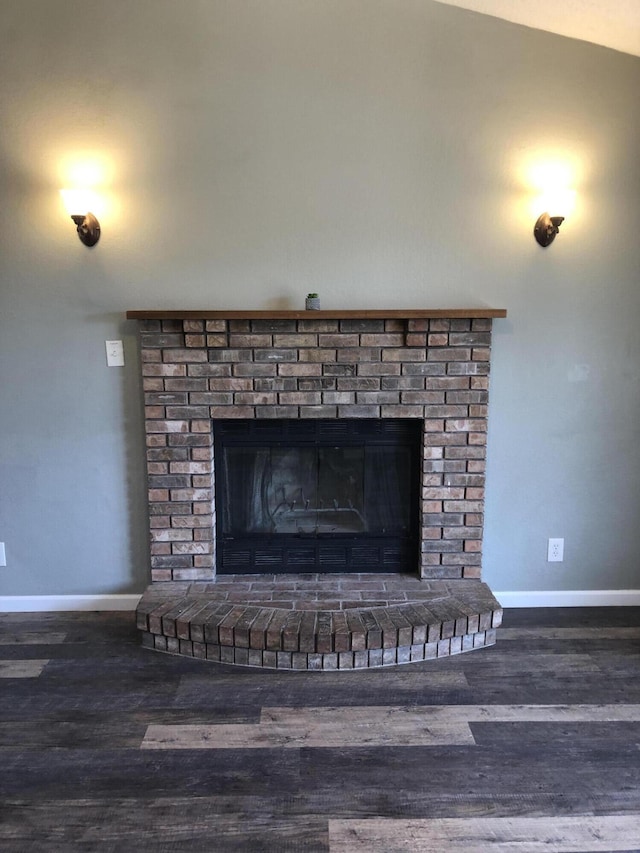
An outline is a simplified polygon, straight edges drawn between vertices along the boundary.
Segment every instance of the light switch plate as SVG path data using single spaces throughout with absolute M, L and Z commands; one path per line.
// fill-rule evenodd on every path
M 6 559 L 5 546 L 4 542 L 0 542 L 0 566 L 6 566 Z
M 123 342 L 120 340 L 105 341 L 106 349 L 107 365 L 110 367 L 119 367 L 124 366 L 124 357 Z

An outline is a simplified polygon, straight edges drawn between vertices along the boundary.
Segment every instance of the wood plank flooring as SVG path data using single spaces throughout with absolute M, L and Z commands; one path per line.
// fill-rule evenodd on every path
M 0 851 L 36 851 L 206 851 L 350 853 L 469 853 L 499 851 L 578 853 L 640 851 L 640 608 L 506 610 L 496 645 L 473 654 L 386 669 L 343 672 L 287 672 L 246 669 L 187 658 L 159 655 L 140 646 L 133 613 L 5 614 L 0 619 Z

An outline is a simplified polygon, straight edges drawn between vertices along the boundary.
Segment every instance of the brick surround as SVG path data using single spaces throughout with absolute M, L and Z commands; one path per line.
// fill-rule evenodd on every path
M 421 542 L 419 565 L 407 569 L 425 580 L 480 579 L 484 500 L 487 415 L 492 317 L 506 315 L 501 311 L 477 317 L 477 313 L 414 317 L 390 310 L 387 316 L 368 317 L 326 316 L 335 312 L 291 312 L 287 317 L 214 317 L 187 311 L 180 318 L 148 318 L 152 312 L 128 312 L 139 321 L 145 413 L 151 540 L 152 582 L 206 581 L 215 578 L 214 493 L 215 489 L 212 420 L 224 418 L 420 418 L 423 428 L 420 514 Z

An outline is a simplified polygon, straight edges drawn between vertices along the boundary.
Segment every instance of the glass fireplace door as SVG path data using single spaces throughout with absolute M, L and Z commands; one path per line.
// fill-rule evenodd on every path
M 303 421 L 280 422 L 268 431 L 248 420 L 246 429 L 216 423 L 216 485 L 218 570 L 222 572 L 402 571 L 416 568 L 408 565 L 416 534 L 417 488 L 420 473 L 416 461 L 415 422 L 407 422 L 405 430 L 390 430 L 391 422 L 372 422 L 379 425 L 371 430 L 364 421 L 354 421 L 351 431 L 343 420 L 339 444 L 334 430 L 322 430 L 322 422 L 312 422 L 313 430 Z

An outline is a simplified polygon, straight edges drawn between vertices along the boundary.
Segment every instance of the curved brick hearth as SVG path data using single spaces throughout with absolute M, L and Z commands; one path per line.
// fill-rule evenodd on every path
M 484 583 L 477 581 L 425 581 L 402 575 L 351 575 L 228 576 L 213 583 L 169 582 L 150 586 L 138 605 L 137 620 L 146 646 L 160 651 L 237 665 L 296 670 L 337 670 L 395 665 L 451 655 L 493 644 L 502 614 L 501 606 Z

